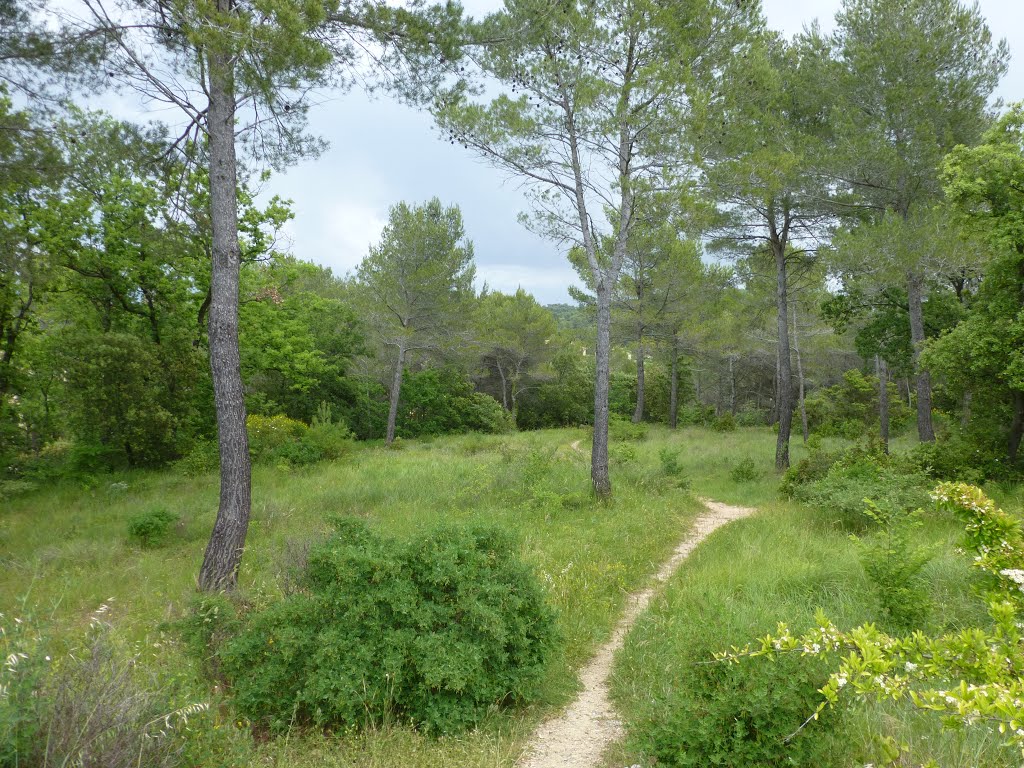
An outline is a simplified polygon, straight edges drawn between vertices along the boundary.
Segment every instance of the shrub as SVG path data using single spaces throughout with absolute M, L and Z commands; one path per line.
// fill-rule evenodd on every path
M 613 414 L 609 417 L 609 436 L 612 441 L 642 441 L 647 437 L 648 431 L 648 426 L 643 423 L 634 423 L 629 419 Z
M 140 512 L 130 518 L 128 524 L 128 531 L 129 537 L 144 547 L 148 548 L 160 546 L 166 539 L 172 525 L 176 524 L 180 518 L 162 506 L 154 506 Z
M 249 450 L 253 461 L 260 462 L 272 461 L 276 457 L 275 453 L 285 445 L 301 439 L 309 429 L 304 423 L 282 415 L 266 416 L 253 414 L 247 417 L 246 423 L 249 441 Z
M 338 519 L 336 533 L 310 551 L 303 590 L 251 616 L 240 633 L 218 653 L 240 712 L 262 727 L 278 732 L 295 722 L 323 727 L 373 726 L 394 718 L 436 733 L 461 731 L 477 723 L 491 706 L 523 702 L 533 697 L 554 640 L 554 620 L 536 576 L 516 557 L 514 544 L 503 532 L 492 529 L 443 528 L 414 541 L 403 543 L 379 537 L 361 520 Z
M 711 428 L 715 431 L 724 433 L 734 431 L 737 427 L 735 418 L 731 412 L 725 412 L 714 419 L 711 423 Z
M 927 504 L 929 480 L 924 474 L 907 465 L 904 460 L 881 453 L 875 446 L 869 444 L 855 447 L 836 455 L 834 462 L 822 478 L 792 488 L 794 498 L 831 514 L 848 530 L 863 530 L 871 525 L 871 519 L 864 514 L 864 499 L 869 498 L 887 513 L 914 510 Z
M 987 479 L 1007 477 L 1012 469 L 1006 463 L 1005 446 L 992 443 L 991 434 L 985 436 L 954 430 L 933 443 L 920 443 L 910 451 L 909 460 L 928 476 L 936 479 L 979 484 Z
M 824 436 L 835 436 L 855 439 L 877 431 L 879 416 L 878 406 L 879 394 L 878 378 L 853 369 L 845 372 L 841 383 L 816 391 L 807 397 L 805 402 L 810 430 L 816 434 Z M 895 384 L 889 383 L 889 413 L 890 427 L 893 432 L 898 432 L 909 424 L 913 413 L 902 398 Z
M 219 470 L 219 448 L 217 442 L 213 440 L 198 440 L 192 447 L 186 455 L 176 462 L 175 467 L 186 476 L 193 477 L 211 473 Z
M 311 451 L 317 455 L 319 460 L 337 460 L 350 453 L 354 446 L 354 437 L 351 431 L 344 423 L 331 423 L 314 423 L 304 435 L 301 442 L 309 447 Z
M 774 664 L 758 664 L 744 659 L 741 664 L 719 662 L 687 665 L 683 680 L 678 681 L 663 698 L 651 703 L 648 715 L 640 720 L 631 733 L 631 743 L 659 765 L 679 767 L 727 766 L 733 768 L 834 765 L 838 762 L 828 752 L 828 730 L 836 720 L 836 712 L 824 713 L 821 723 L 790 738 L 821 700 L 818 690 L 828 679 L 827 666 L 818 660 L 794 655 L 778 658 Z
M 659 452 L 659 460 L 661 464 L 662 472 L 667 476 L 674 477 L 679 476 L 682 472 L 682 468 L 679 462 L 679 451 L 664 446 Z
M 743 406 L 736 415 L 736 422 L 738 426 L 750 427 L 763 426 L 769 423 L 769 414 L 767 410 L 758 408 L 748 403 Z
M 858 539 L 862 565 L 885 617 L 893 629 L 901 632 L 921 628 L 930 611 L 928 586 L 922 574 L 923 569 L 932 558 L 933 552 L 927 547 L 911 547 L 910 540 L 912 532 L 921 525 L 920 510 L 884 509 L 869 500 L 865 500 L 865 513 L 878 527 L 877 531 L 862 539 Z
M 746 457 L 737 463 L 730 471 L 730 478 L 733 482 L 738 483 L 750 482 L 757 479 L 759 475 L 755 462 L 752 458 Z

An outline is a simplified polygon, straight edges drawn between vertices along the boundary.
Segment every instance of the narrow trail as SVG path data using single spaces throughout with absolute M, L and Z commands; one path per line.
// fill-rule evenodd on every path
M 601 647 L 579 674 L 583 690 L 564 712 L 541 724 L 534 734 L 517 764 L 518 768 L 590 768 L 598 765 L 605 750 L 624 736 L 623 727 L 610 702 L 609 681 L 614 654 L 622 647 L 624 639 L 640 614 L 645 611 L 658 588 L 667 581 L 698 544 L 719 527 L 753 513 L 756 509 L 732 506 L 705 499 L 700 499 L 708 511 L 697 518 L 690 532 L 679 544 L 672 555 L 659 569 L 651 586 L 629 596 L 624 614 L 616 626 L 609 641 Z

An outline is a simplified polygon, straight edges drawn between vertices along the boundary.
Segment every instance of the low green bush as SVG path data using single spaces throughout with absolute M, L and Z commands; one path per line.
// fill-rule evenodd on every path
M 641 441 L 647 438 L 648 432 L 648 425 L 644 423 L 634 423 L 629 419 L 613 414 L 609 417 L 609 436 L 610 440 L 618 442 L 629 441 Z
M 682 472 L 682 467 L 679 461 L 680 450 L 665 447 L 659 450 L 659 460 L 661 465 L 662 471 L 666 476 L 673 477 L 679 476 Z
M 306 424 L 283 415 L 265 416 L 253 414 L 248 416 L 246 423 L 248 435 L 250 455 L 255 462 L 268 462 L 278 458 L 277 453 L 284 446 L 299 440 L 305 436 L 309 429 Z
M 862 531 L 873 527 L 871 518 L 864 514 L 864 499 L 870 499 L 886 512 L 906 512 L 928 505 L 931 480 L 903 457 L 884 454 L 876 444 L 864 443 L 836 454 L 824 476 L 816 477 L 824 461 L 810 465 L 802 470 L 805 477 L 813 476 L 817 478 L 801 484 L 784 482 L 794 498 L 818 509 L 830 516 L 848 530 Z
M 840 756 L 829 753 L 829 732 L 837 718 L 837 711 L 827 711 L 813 728 L 798 730 L 820 701 L 819 689 L 828 680 L 828 668 L 822 661 L 794 655 L 777 659 L 774 664 L 759 664 L 752 660 L 744 660 L 739 663 L 707 662 L 687 665 L 682 678 L 662 695 L 652 698 L 647 714 L 636 721 L 631 730 L 631 745 L 658 765 L 681 768 L 715 766 L 734 768 L 780 768 L 792 766 L 830 766 L 842 764 Z M 710 660 L 712 653 L 709 649 L 705 657 Z
M 333 536 L 310 551 L 300 591 L 247 618 L 243 629 L 220 649 L 218 656 L 240 713 L 260 727 L 276 733 L 294 723 L 333 728 L 374 726 L 390 721 L 406 722 L 431 733 L 459 732 L 477 724 L 491 707 L 521 703 L 534 697 L 547 659 L 555 643 L 555 624 L 538 579 L 518 558 L 515 545 L 504 532 L 494 529 L 446 527 L 405 544 L 379 536 L 360 520 L 339 519 Z
M 711 428 L 715 431 L 724 433 L 736 431 L 737 425 L 736 420 L 731 412 L 725 412 L 714 419 L 711 423 Z
M 911 545 L 911 533 L 922 525 L 920 510 L 884 509 L 867 499 L 864 514 L 877 525 L 877 530 L 864 538 L 856 539 L 860 550 L 860 560 L 880 606 L 885 622 L 892 631 L 903 633 L 922 628 L 931 610 L 928 585 L 922 571 L 934 556 L 932 548 Z
M 760 474 L 752 457 L 746 457 L 738 462 L 730 471 L 730 479 L 736 483 L 743 483 L 752 481 L 757 479 Z
M 144 510 L 131 517 L 128 522 L 128 533 L 130 538 L 145 548 L 151 548 L 159 546 L 165 542 L 172 528 L 181 518 L 162 506 L 155 506 Z
M 216 440 L 201 440 L 196 442 L 188 452 L 179 460 L 175 463 L 175 467 L 186 476 L 193 477 L 212 473 L 219 469 L 219 448 Z

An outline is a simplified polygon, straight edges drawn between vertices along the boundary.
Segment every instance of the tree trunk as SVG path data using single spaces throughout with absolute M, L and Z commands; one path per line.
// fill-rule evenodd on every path
M 789 333 L 787 269 L 784 243 L 774 244 L 777 278 L 776 294 L 778 337 L 778 406 L 779 424 L 776 449 L 775 466 L 777 471 L 782 471 L 790 466 L 789 448 L 793 414 L 792 391 L 791 351 Z
M 971 411 L 973 394 L 969 388 L 964 391 L 963 397 L 961 421 L 961 428 L 964 429 L 968 428 L 971 418 Z
M 676 429 L 678 422 L 678 343 L 676 339 L 673 339 L 670 385 L 669 420 L 669 425 L 671 429 Z
M 875 361 L 876 365 L 876 372 L 879 382 L 879 414 L 880 438 L 884 453 L 889 454 L 890 425 L 889 420 L 888 366 L 886 361 L 880 355 L 876 355 Z
M 502 392 L 502 405 L 506 411 L 510 410 L 508 394 L 508 385 L 504 371 L 500 361 L 496 361 L 496 366 L 501 380 Z
M 1008 452 L 1008 458 L 1011 465 L 1016 464 L 1018 460 L 1020 447 L 1024 436 L 1024 391 L 1016 390 L 1013 393 L 1013 418 L 1010 429 Z
M 608 444 L 611 305 L 611 286 L 605 277 L 598 285 L 596 293 L 597 313 L 597 325 L 594 420 L 592 450 L 592 482 L 595 493 L 600 498 L 610 497 L 612 491 L 609 472 Z
M 403 342 L 399 342 L 398 354 L 394 371 L 391 390 L 385 444 L 390 446 L 394 440 L 399 402 L 404 369 L 406 350 Z
M 920 272 L 912 271 L 908 275 L 908 304 L 913 352 L 913 365 L 916 375 L 917 405 L 917 422 L 919 438 L 922 442 L 935 442 L 935 437 L 931 414 L 931 390 L 930 375 L 928 371 L 920 367 L 920 356 L 925 340 L 925 334 L 923 316 L 923 296 L 924 278 Z
M 240 252 L 238 239 L 237 170 L 235 147 L 235 108 L 233 64 L 229 53 L 213 48 L 209 53 L 209 98 L 207 128 L 209 141 L 210 209 L 212 236 L 212 260 L 208 335 L 220 457 L 220 492 L 218 512 L 199 575 L 199 588 L 205 591 L 229 590 L 235 587 L 246 538 L 251 506 L 251 471 L 238 340 Z M 218 8 L 223 12 L 231 11 L 231 0 L 217 0 Z
M 632 420 L 635 424 L 643 421 L 645 406 L 645 388 L 644 349 L 642 338 L 638 338 L 637 355 L 637 390 L 636 405 Z
M 797 363 L 799 386 L 799 405 L 801 417 L 802 437 L 805 446 L 808 441 L 809 437 L 805 398 L 805 382 L 799 345 L 799 337 L 797 321 L 797 314 L 796 303 L 794 303 L 793 310 L 793 345 Z
M 736 386 L 734 368 L 734 356 L 730 355 L 728 359 L 729 367 L 730 393 L 730 412 L 735 416 L 736 408 Z

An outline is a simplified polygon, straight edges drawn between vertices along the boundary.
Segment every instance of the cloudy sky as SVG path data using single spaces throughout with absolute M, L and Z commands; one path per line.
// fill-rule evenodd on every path
M 422 202 L 436 195 L 445 203 L 460 206 L 469 238 L 474 242 L 478 275 L 494 289 L 509 292 L 521 286 L 544 303 L 567 301 L 567 286 L 576 278 L 560 250 L 519 225 L 516 217 L 528 204 L 516 183 L 459 146 L 441 140 L 429 117 L 384 98 L 371 100 L 357 90 L 330 100 L 311 111 L 311 129 L 331 142 L 329 150 L 319 158 L 292 168 L 269 182 L 266 191 L 292 200 L 296 217 L 287 230 L 295 256 L 331 267 L 339 275 L 352 270 L 377 240 L 386 221 L 389 207 L 399 201 Z M 996 36 L 1006 36 L 1014 59 L 998 93 L 1005 101 L 1024 100 L 1024 2 L 1020 0 L 980 0 L 980 7 Z M 769 24 L 791 36 L 817 16 L 828 31 L 840 0 L 762 0 Z M 467 13 L 477 17 L 500 6 L 500 0 L 463 0 Z

